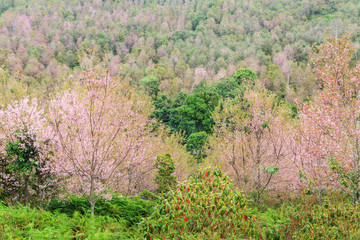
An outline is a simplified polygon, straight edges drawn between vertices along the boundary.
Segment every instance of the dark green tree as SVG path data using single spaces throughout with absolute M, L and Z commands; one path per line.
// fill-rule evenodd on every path
M 208 91 L 203 91 L 188 95 L 183 105 L 173 110 L 170 116 L 170 123 L 172 127 L 175 131 L 183 130 L 188 137 L 192 133 L 203 131 L 211 133 L 214 122 L 211 117 L 211 113 L 218 104 L 219 100 L 219 97 L 217 93 Z
M 233 77 L 238 83 L 240 85 L 245 85 L 254 86 L 255 84 L 256 78 L 257 80 L 257 76 L 252 70 L 245 68 L 243 69 L 241 69 L 237 70 L 237 71 Z
M 197 159 L 198 163 L 200 163 L 202 159 L 206 157 L 205 152 L 204 146 L 207 141 L 208 134 L 206 132 L 202 131 L 201 132 L 193 133 L 188 137 L 187 142 L 186 149 Z
M 163 94 L 157 98 L 158 99 L 154 101 L 155 109 L 151 117 L 159 120 L 165 124 L 169 125 L 168 124 L 170 120 L 170 115 L 172 102 L 171 101 L 166 94 Z
M 219 97 L 223 99 L 228 98 L 235 98 L 239 93 L 243 91 L 237 80 L 238 79 L 230 78 L 222 78 L 220 81 L 211 85 L 211 90 L 215 92 L 219 95 Z
M 48 187 L 53 187 L 47 184 L 51 176 L 50 171 L 45 164 L 48 159 L 45 154 L 50 154 L 52 153 L 43 153 L 42 146 L 38 146 L 36 143 L 36 135 L 28 133 L 27 128 L 15 132 L 16 141 L 8 141 L 5 147 L 6 151 L 1 160 L 2 176 L 3 185 L 6 193 L 9 197 L 17 195 L 20 202 L 27 204 L 31 202 L 31 200 L 36 200 L 41 208 L 44 197 L 44 190 Z M 45 145 L 49 143 L 47 142 L 42 144 Z
M 155 176 L 155 182 L 158 186 L 157 192 L 162 193 L 169 191 L 172 187 L 176 186 L 176 180 L 175 176 L 171 175 L 174 173 L 175 169 L 175 163 L 171 157 L 170 154 L 160 154 L 157 158 L 155 162 L 154 166 L 157 170 L 157 174 Z

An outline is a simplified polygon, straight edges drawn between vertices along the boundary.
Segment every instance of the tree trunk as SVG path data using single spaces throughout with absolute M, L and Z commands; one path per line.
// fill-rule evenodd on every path
M 256 146 L 256 157 L 255 155 L 256 162 L 255 167 L 256 165 L 256 178 L 257 178 L 255 186 L 256 195 L 255 202 L 258 203 L 260 199 L 261 179 L 261 171 L 260 167 L 262 162 L 261 155 L 260 140 L 261 142 L 261 136 L 260 134 L 256 136 L 257 145 Z
M 26 206 L 29 202 L 29 195 L 28 186 L 29 178 L 30 177 L 26 176 L 24 178 L 24 202 Z
M 90 200 L 91 210 L 91 216 L 94 217 L 94 213 L 95 205 L 96 202 L 92 200 Z
M 353 180 L 355 182 L 351 183 L 354 185 L 354 189 L 352 191 L 353 205 L 355 206 L 358 204 L 359 200 L 359 139 L 356 137 L 354 144 L 353 155 L 353 169 L 354 173 Z M 355 124 L 358 125 L 358 124 L 359 123 Z
M 40 208 L 43 208 L 43 204 L 42 206 L 43 200 L 43 192 L 41 187 L 43 183 L 42 175 L 40 170 L 38 169 L 36 169 L 36 174 L 38 179 L 37 194 Z
M 96 200 L 95 198 L 94 183 L 94 179 L 91 175 L 91 180 L 90 193 L 90 197 L 89 201 L 91 206 L 91 216 L 94 217 L 94 212 Z

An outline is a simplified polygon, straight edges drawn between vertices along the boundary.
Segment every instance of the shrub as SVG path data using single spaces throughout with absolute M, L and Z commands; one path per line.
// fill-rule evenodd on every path
M 107 216 L 96 216 L 92 218 L 89 215 L 85 216 L 78 213 L 75 213 L 72 218 L 69 217 L 65 214 L 54 213 L 44 210 L 33 209 L 20 205 L 13 207 L 7 207 L 0 204 L 0 239 L 70 239 L 129 239 L 136 235 L 136 232 L 131 232 L 125 228 L 125 224 L 121 221 Z
M 169 191 L 170 189 L 176 185 L 176 178 L 173 174 L 175 170 L 175 163 L 172 159 L 170 155 L 171 154 L 160 154 L 157 158 L 155 162 L 154 166 L 157 170 L 157 174 L 155 176 L 155 182 L 158 186 L 157 192 L 162 193 Z
M 250 225 L 246 222 L 249 218 L 246 214 L 246 200 L 239 191 L 232 189 L 233 185 L 227 176 L 223 174 L 220 170 L 213 170 L 209 168 L 199 172 L 196 176 L 191 177 L 189 181 L 181 184 L 175 189 L 168 192 L 163 197 L 156 207 L 154 213 L 142 222 L 142 228 L 144 232 L 144 237 L 149 239 L 154 238 L 166 239 L 173 238 L 177 239 L 193 237 L 199 239 L 228 238 L 232 236 L 239 236 L 246 232 Z
M 150 215 L 152 208 L 154 204 L 153 202 L 137 198 L 130 199 L 126 197 L 114 197 L 110 201 L 102 200 L 104 199 L 99 200 L 95 207 L 95 215 L 102 216 L 107 216 L 112 218 L 117 219 L 123 222 L 128 226 L 132 226 L 140 222 L 141 222 L 142 218 Z M 72 195 L 69 199 L 60 201 L 61 200 L 53 200 L 48 204 L 47 209 L 52 212 L 63 213 L 70 217 L 74 215 L 75 212 L 79 212 L 80 214 L 85 215 L 91 211 L 90 204 L 85 197 L 80 198 Z

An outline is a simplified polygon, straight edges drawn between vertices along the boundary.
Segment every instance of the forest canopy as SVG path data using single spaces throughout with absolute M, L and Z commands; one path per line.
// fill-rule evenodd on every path
M 304 98 L 316 88 L 308 63 L 311 46 L 322 43 L 328 33 L 338 38 L 345 30 L 350 33 L 356 49 L 356 59 L 359 39 L 358 34 L 359 4 L 356 0 L 348 1 L 341 0 L 293 1 L 276 0 L 272 1 L 236 1 L 232 0 L 194 1 L 103 1 L 99 0 L 87 1 L 44 1 L 2 0 L 0 27 L 0 67 L 9 73 L 12 78 L 29 88 L 28 91 L 38 90 L 47 95 L 66 81 L 72 81 L 82 68 L 89 67 L 108 68 L 111 76 L 120 75 L 134 84 L 139 84 L 143 86 L 144 80 L 157 78 L 159 82 L 159 93 L 174 96 L 181 92 L 190 93 L 196 84 L 204 80 L 208 82 L 219 82 L 222 78 L 231 77 L 241 68 L 250 68 L 267 87 L 291 101 L 298 97 Z
M 89 0 L 0 0 L 0 239 L 286 239 L 360 239 L 359 213 L 360 193 L 360 88 L 359 35 L 360 3 L 354 0 L 318 0 L 314 1 L 258 0 Z

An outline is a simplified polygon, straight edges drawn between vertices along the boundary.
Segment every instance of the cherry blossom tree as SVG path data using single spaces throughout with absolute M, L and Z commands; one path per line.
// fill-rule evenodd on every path
M 154 160 L 156 159 L 159 141 L 152 133 L 152 123 L 149 119 L 150 113 L 148 99 L 143 99 L 135 94 L 134 89 L 127 85 L 120 85 L 118 79 L 112 78 L 107 74 L 96 74 L 91 72 L 83 73 L 80 81 L 75 87 L 60 94 L 51 102 L 50 111 L 50 118 L 55 132 L 58 145 L 55 157 L 55 168 L 59 177 L 63 179 L 68 193 L 87 197 L 91 205 L 91 211 L 93 216 L 95 203 L 99 197 L 109 197 L 112 192 L 118 192 L 128 194 L 133 194 L 145 188 L 150 188 Z
M 338 39 L 329 36 L 326 41 L 311 58 L 311 62 L 315 69 L 315 73 L 321 89 L 317 92 L 319 93 L 309 102 L 302 103 L 299 116 L 300 122 L 298 141 L 302 145 L 303 149 L 299 155 L 297 162 L 303 173 L 303 176 L 314 190 L 318 192 L 323 192 L 332 186 L 341 187 L 347 190 L 351 193 L 354 205 L 359 202 L 360 174 L 359 164 L 360 158 L 360 147 L 359 143 L 360 133 L 360 120 L 359 116 L 360 108 L 360 98 L 359 94 L 360 88 L 360 64 L 351 67 L 351 62 L 354 52 L 350 42 L 350 36 L 346 34 L 342 38 Z
M 239 97 L 234 100 L 228 100 L 220 104 L 213 116 L 215 123 L 214 136 L 209 138 L 210 146 L 209 156 L 208 158 L 212 163 L 220 166 L 233 177 L 237 186 L 244 190 L 247 194 L 252 193 L 255 201 L 259 201 L 261 195 L 265 190 L 278 189 L 282 189 L 286 186 L 290 185 L 290 180 L 296 172 L 293 168 L 289 156 L 289 151 L 288 144 L 289 140 L 287 118 L 288 114 L 287 111 L 276 103 L 275 96 L 264 90 L 249 90 L 245 92 L 244 98 Z

